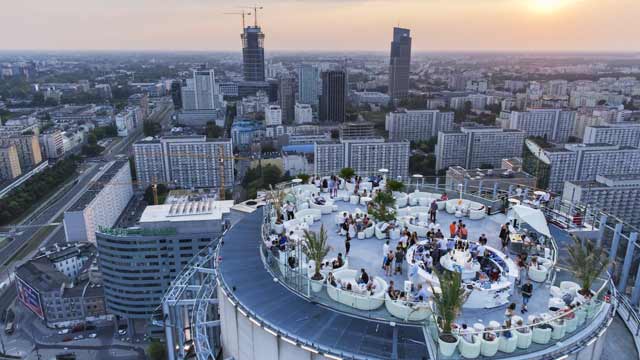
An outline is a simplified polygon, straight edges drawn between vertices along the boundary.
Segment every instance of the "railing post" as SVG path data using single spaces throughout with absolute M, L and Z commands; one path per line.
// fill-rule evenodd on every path
M 513 185 L 509 185 L 507 193 L 509 198 L 510 197 L 512 196 L 513 189 Z
M 468 188 L 468 180 L 466 179 L 465 178 L 463 188 L 463 193 L 465 194 L 469 191 L 467 190 Z
M 620 239 L 623 226 L 623 224 L 621 223 L 617 223 L 614 230 L 614 233 L 612 242 L 609 255 L 609 263 L 613 263 L 615 260 Z
M 500 185 L 496 182 L 495 184 L 494 182 L 493 191 L 493 199 L 494 201 L 497 197 L 498 189 L 498 185 Z
M 626 285 L 629 279 L 629 272 L 630 272 L 636 243 L 638 236 L 638 232 L 634 232 L 629 235 L 628 242 L 626 252 L 623 265 L 622 274 L 618 286 L 618 291 L 624 294 L 626 289 Z
M 634 306 L 638 306 L 640 303 L 640 266 L 639 266 L 636 274 L 635 281 L 631 296 L 631 305 Z
M 598 232 L 599 230 L 597 242 L 597 246 L 600 247 L 602 244 L 604 237 L 606 229 L 607 217 L 606 215 L 602 215 L 600 218 L 600 222 Z
M 478 196 L 482 196 L 483 180 L 480 180 L 478 183 Z
M 439 177 L 436 177 L 435 180 L 435 188 L 438 189 L 439 187 Z

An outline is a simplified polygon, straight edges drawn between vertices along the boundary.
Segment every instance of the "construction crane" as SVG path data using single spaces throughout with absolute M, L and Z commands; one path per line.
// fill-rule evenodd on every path
M 242 27 L 244 30 L 246 26 L 245 21 L 245 16 L 250 15 L 251 15 L 251 13 L 244 10 L 236 12 L 226 12 L 223 14 L 230 15 L 241 15 L 242 19 Z
M 262 10 L 263 8 L 263 7 L 256 4 L 255 5 L 248 7 L 240 7 L 240 8 L 253 10 L 254 20 L 254 26 L 257 27 L 258 27 L 258 10 Z

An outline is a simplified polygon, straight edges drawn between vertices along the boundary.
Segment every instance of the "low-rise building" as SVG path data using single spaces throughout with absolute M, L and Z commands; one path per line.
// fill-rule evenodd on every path
M 294 120 L 296 124 L 307 124 L 313 122 L 313 111 L 311 105 L 308 104 L 296 103 L 294 111 Z
M 466 185 L 469 190 L 474 192 L 481 189 L 483 193 L 490 193 L 494 191 L 507 191 L 510 187 L 514 187 L 518 185 L 531 188 L 534 188 L 536 184 L 536 178 L 530 174 L 520 171 L 515 171 L 508 169 L 468 169 L 458 166 L 453 166 L 448 168 L 446 175 L 446 184 L 448 189 L 453 189 L 458 190 L 458 184 Z

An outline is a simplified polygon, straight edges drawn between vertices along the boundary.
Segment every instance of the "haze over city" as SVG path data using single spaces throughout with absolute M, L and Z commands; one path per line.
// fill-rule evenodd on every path
M 627 52 L 640 50 L 640 27 L 636 23 L 640 9 L 640 1 L 634 0 L 353 0 L 265 0 L 261 4 L 265 8 L 260 14 L 259 23 L 268 33 L 266 40 L 268 50 L 307 51 L 325 50 L 334 51 L 383 51 L 389 45 L 389 27 L 397 25 L 413 29 L 413 51 L 584 51 Z M 62 0 L 58 1 L 26 0 L 22 1 L 5 1 L 0 16 L 0 33 L 12 35 L 3 37 L 0 49 L 61 50 L 173 50 L 224 51 L 237 50 L 241 25 L 240 17 L 223 14 L 251 4 L 238 1 L 206 0 Z

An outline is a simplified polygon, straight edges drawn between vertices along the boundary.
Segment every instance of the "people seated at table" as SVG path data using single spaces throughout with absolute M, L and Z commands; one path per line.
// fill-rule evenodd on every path
M 361 273 L 357 281 L 358 284 L 367 284 L 369 281 L 369 276 L 366 272 L 364 268 L 362 268 L 361 271 Z
M 460 330 L 459 329 L 459 334 L 466 342 L 470 343 L 474 343 L 473 332 L 471 329 L 469 329 L 466 323 L 463 323 Z
M 395 289 L 394 281 L 392 280 L 390 280 L 387 292 L 389 296 L 392 300 L 398 300 L 402 298 L 404 296 L 403 295 L 402 291 Z
M 418 286 L 416 295 L 413 297 L 413 301 L 416 302 L 427 302 L 430 296 L 430 294 L 428 291 L 427 287 L 422 285 L 423 284 L 419 284 Z
M 319 194 L 315 195 L 315 193 L 313 199 L 314 199 L 314 203 L 317 205 L 325 205 L 326 203 L 326 199 Z
M 329 272 L 327 276 L 327 283 L 331 285 L 331 286 L 338 287 L 338 282 L 337 282 L 335 277 L 332 272 Z
M 440 201 L 447 201 L 449 199 L 447 194 L 446 192 L 444 193 L 440 196 Z
M 529 265 L 529 268 L 534 268 L 538 270 L 540 270 L 540 265 L 538 261 L 537 256 L 533 256 Z
M 336 259 L 332 261 L 332 268 L 335 269 L 341 268 L 344 264 L 344 261 L 342 253 L 338 253 L 338 255 Z
M 530 329 L 527 325 L 526 327 L 522 319 L 518 319 L 520 320 L 517 320 L 516 325 L 517 329 L 516 330 L 521 333 L 526 334 L 530 332 Z
M 494 341 L 497 337 L 495 332 L 493 331 L 496 330 L 491 327 L 487 327 L 484 332 L 482 338 L 486 341 Z

